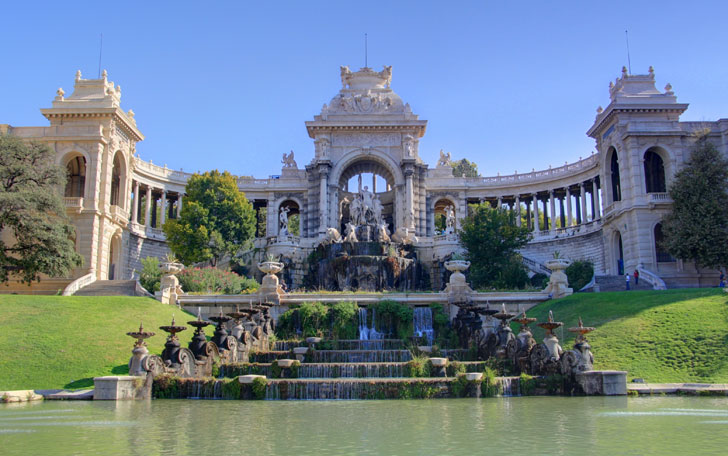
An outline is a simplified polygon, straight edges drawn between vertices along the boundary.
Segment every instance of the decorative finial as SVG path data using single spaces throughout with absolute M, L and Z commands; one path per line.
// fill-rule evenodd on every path
M 583 324 L 581 316 L 579 316 L 578 322 L 578 326 L 579 328 L 583 328 Z M 650 68 L 652 68 L 651 66 Z
M 131 117 L 129 118 L 134 119 L 135 114 L 133 110 L 131 109 L 129 109 L 127 113 L 128 117 Z
M 107 71 L 105 68 L 102 72 L 102 79 L 107 79 Z
M 602 106 L 598 106 L 597 111 L 596 109 L 597 114 L 601 114 L 603 111 L 603 110 Z
M 82 73 L 81 75 L 81 70 L 77 70 L 75 77 L 75 81 L 77 82 L 81 79 Z
M 552 310 L 549 310 L 548 321 L 549 322 L 551 323 L 554 322 L 554 319 L 553 315 Z
M 175 326 L 175 317 L 173 313 L 173 316 L 171 326 Z
M 623 66 L 622 69 L 622 75 L 623 77 L 627 77 L 628 75 L 628 71 L 626 66 Z
M 670 83 L 667 83 L 665 87 L 665 94 L 671 95 L 674 93 L 672 89 L 672 87 Z
M 140 324 L 139 331 L 141 334 L 143 331 L 143 322 L 144 321 L 140 320 Z
M 609 85 L 609 89 L 612 90 L 614 87 L 614 82 L 610 81 Z
M 653 66 L 650 66 L 648 70 L 650 76 L 654 77 L 654 70 Z
M 58 97 L 62 99 L 63 99 L 65 92 L 62 88 L 58 88 L 57 92 L 56 92 Z

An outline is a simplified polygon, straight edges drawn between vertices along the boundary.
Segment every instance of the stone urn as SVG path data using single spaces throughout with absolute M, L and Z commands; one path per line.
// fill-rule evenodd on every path
M 543 290 L 554 298 L 558 298 L 573 294 L 573 289 L 568 287 L 568 279 L 565 270 L 571 263 L 571 261 L 563 258 L 555 258 L 548 260 L 545 264 L 545 266 L 552 271 L 547 287 Z
M 431 375 L 434 377 L 447 377 L 447 371 L 446 369 L 449 362 L 448 358 L 435 357 L 431 357 L 429 360 L 432 366 L 432 370 Z
M 278 277 L 275 274 L 279 273 L 283 269 L 284 265 L 283 263 L 274 261 L 265 261 L 258 264 L 259 270 L 265 274 L 262 280 L 260 291 L 261 295 L 273 295 L 277 298 L 283 291 L 280 286 Z
M 469 286 L 463 273 L 465 271 L 469 268 L 471 262 L 463 260 L 453 260 L 444 262 L 444 265 L 447 270 L 452 272 L 447 286 L 445 292 L 453 294 L 464 294 L 472 292 L 472 290 Z

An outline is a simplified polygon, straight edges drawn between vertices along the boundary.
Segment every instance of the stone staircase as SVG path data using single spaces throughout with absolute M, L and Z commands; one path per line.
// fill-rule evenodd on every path
M 99 280 L 101 281 L 96 281 L 76 292 L 73 296 L 143 296 L 142 293 L 137 292 L 136 281 L 134 280 Z
M 598 288 L 600 292 L 611 291 L 625 291 L 625 278 L 623 275 L 595 276 L 595 284 Z M 630 290 L 652 290 L 652 285 L 643 280 L 639 280 L 639 285 L 635 286 L 634 277 L 630 276 Z M 593 288 L 584 291 L 595 291 Z

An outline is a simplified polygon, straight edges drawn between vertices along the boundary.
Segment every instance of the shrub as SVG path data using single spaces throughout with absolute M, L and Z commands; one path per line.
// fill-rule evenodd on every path
M 251 292 L 257 290 L 259 285 L 255 280 L 240 276 L 232 272 L 212 267 L 196 268 L 185 269 L 177 275 L 183 290 L 187 292 L 198 293 L 221 294 L 239 294 L 245 292 Z
M 261 400 L 265 399 L 267 384 L 268 383 L 266 379 L 259 377 L 254 379 L 251 385 L 253 396 L 255 400 Z
M 424 356 L 414 357 L 414 358 L 406 363 L 404 367 L 404 375 L 407 377 L 431 377 L 431 364 L 428 358 Z
M 376 311 L 378 331 L 395 335 L 398 339 L 408 340 L 413 334 L 413 309 L 407 305 L 390 300 L 383 300 L 370 306 Z
M 568 278 L 569 284 L 570 287 L 577 291 L 584 287 L 588 283 L 590 282 L 594 274 L 594 270 L 592 262 L 587 260 L 579 260 L 574 262 L 566 268 L 565 272 Z
M 142 266 L 142 270 L 140 274 L 140 283 L 145 289 L 151 293 L 154 293 L 160 290 L 160 284 L 162 272 L 159 266 L 159 259 L 156 257 L 149 256 L 141 260 Z
M 534 389 L 535 391 L 536 383 L 534 377 L 525 373 L 521 373 L 519 380 L 519 390 L 521 395 L 526 396 L 533 394 Z
M 330 311 L 332 323 L 332 338 L 337 339 L 356 339 L 358 330 L 358 306 L 353 302 L 339 302 L 330 307 Z
M 328 326 L 329 319 L 328 314 L 329 309 L 323 304 L 319 302 L 305 302 L 297 310 L 299 314 L 301 323 L 301 328 L 303 332 L 303 337 L 323 336 L 325 330 Z
M 549 280 L 549 278 L 546 274 L 540 273 L 535 273 L 530 279 L 530 284 L 534 287 L 540 289 L 542 289 L 546 287 Z
M 499 387 L 496 378 L 497 374 L 496 371 L 488 367 L 484 369 L 481 386 L 481 392 L 483 397 L 493 397 L 499 394 Z

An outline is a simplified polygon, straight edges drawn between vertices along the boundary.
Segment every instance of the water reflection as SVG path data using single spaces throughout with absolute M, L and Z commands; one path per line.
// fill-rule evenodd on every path
M 728 398 L 602 398 L 514 397 L 516 398 L 400 401 L 297 401 L 287 402 L 195 401 L 183 400 L 111 402 L 52 402 L 20 406 L 0 406 L 0 445 L 3 454 L 108 454 L 139 455 L 236 454 L 315 455 L 380 454 L 417 455 L 465 453 L 494 455 L 669 454 L 722 453 L 728 441 L 720 426 L 728 424 Z

